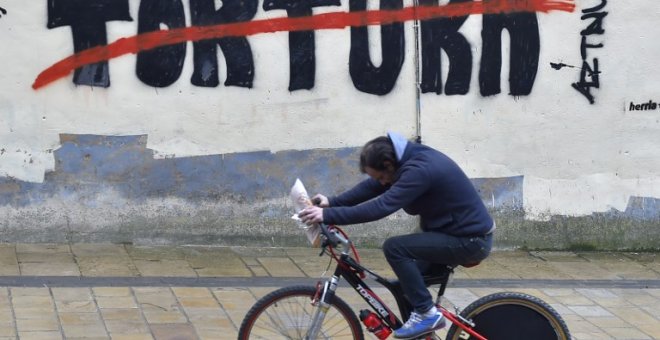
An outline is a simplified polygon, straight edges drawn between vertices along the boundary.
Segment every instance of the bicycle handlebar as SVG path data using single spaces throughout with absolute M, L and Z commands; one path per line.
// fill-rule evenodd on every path
M 335 230 L 330 230 L 327 225 L 323 223 L 319 223 L 320 229 L 321 227 L 321 232 L 325 239 L 322 244 L 322 249 L 329 245 L 335 249 L 340 243 L 342 246 L 342 252 L 348 253 L 350 250 L 350 240 L 339 232 Z

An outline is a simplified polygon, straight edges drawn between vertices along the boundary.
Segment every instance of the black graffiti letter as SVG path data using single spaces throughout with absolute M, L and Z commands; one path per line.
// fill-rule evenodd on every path
M 395 23 L 381 26 L 382 65 L 378 67 L 374 66 L 369 56 L 369 40 L 367 27 L 351 27 L 351 45 L 349 63 L 349 71 L 355 87 L 362 92 L 380 95 L 384 95 L 390 92 L 395 84 L 403 64 L 405 52 L 405 41 L 403 23 Z M 380 9 L 399 9 L 403 7 L 402 0 L 380 0 Z M 350 0 L 349 7 L 351 12 L 366 11 L 366 0 Z
M 304 89 L 310 89 L 314 87 L 315 79 L 315 42 L 314 31 L 289 32 L 290 70 L 289 91 Z M 286 10 L 289 17 L 296 17 L 309 16 L 313 14 L 312 8 L 322 6 L 337 6 L 341 4 L 339 0 L 264 0 L 263 9 L 267 11 L 269 10 L 282 9 Z
M 181 74 L 186 54 L 186 43 L 180 43 L 178 44 L 156 48 L 152 50 L 140 52 L 137 57 L 136 72 L 138 78 L 145 84 L 156 87 L 166 87 L 177 81 Z M 169 29 L 173 29 L 185 27 L 185 15 L 183 6 L 180 0 L 142 0 L 140 4 L 138 16 L 138 33 L 152 32 L 160 30 L 160 25 L 163 24 Z
M 47 27 L 50 29 L 63 26 L 71 26 L 75 53 L 97 46 L 107 45 L 107 39 L 106 22 L 115 20 L 126 21 L 132 21 L 129 11 L 129 0 L 123 0 L 111 1 L 107 0 L 48 0 L 48 20 Z M 90 65 L 87 65 L 75 70 L 73 80 L 74 84 L 102 87 L 110 87 L 110 81 L 108 63 L 105 61 Z
M 218 72 L 217 45 L 219 45 L 224 55 L 227 67 L 227 77 L 224 85 L 229 86 L 238 86 L 251 88 L 254 76 L 254 68 L 253 55 L 249 43 L 245 37 L 230 37 L 224 38 L 194 42 L 194 72 L 191 79 L 192 84 L 205 87 L 215 87 L 219 85 Z M 216 11 L 214 0 L 190 0 L 192 25 L 197 26 L 204 26 L 235 22 L 249 21 L 256 15 L 258 0 L 224 0 L 220 9 Z
M 580 77 L 580 81 L 572 84 L 572 87 L 582 94 L 586 98 L 589 100 L 590 104 L 594 104 L 595 102 L 594 96 L 590 93 L 592 88 L 599 88 L 599 68 L 598 59 L 594 57 L 593 62 L 593 67 L 585 60 L 581 69 Z
M 6 15 L 7 13 L 7 12 L 4 8 L 0 7 L 0 17 L 1 19 L 2 15 Z
M 537 17 L 535 13 L 514 13 L 512 14 L 491 14 L 483 16 L 483 27 L 482 32 L 483 46 L 479 79 L 481 94 L 485 96 L 501 93 L 500 85 L 501 67 L 502 60 L 501 53 L 502 46 L 501 35 L 504 28 L 508 29 L 511 44 L 509 84 L 511 95 L 515 96 L 528 95 L 532 90 L 537 72 L 540 50 L 540 41 Z
M 445 50 L 449 59 L 449 68 L 445 90 L 446 95 L 466 94 L 469 90 L 472 68 L 472 55 L 470 45 L 462 34 L 457 31 L 469 17 L 467 15 L 458 17 L 427 20 L 421 21 L 422 65 L 422 76 L 421 89 L 423 93 L 434 92 L 438 94 L 442 94 L 441 50 Z M 438 6 L 438 0 L 420 0 L 421 5 Z M 453 0 L 448 3 L 464 2 L 473 0 Z

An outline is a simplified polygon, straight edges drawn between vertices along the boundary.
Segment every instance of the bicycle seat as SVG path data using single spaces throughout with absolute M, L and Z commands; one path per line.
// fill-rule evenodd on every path
M 463 266 L 465 268 L 469 268 L 474 267 L 480 264 L 482 262 L 478 261 L 480 262 L 475 262 L 463 264 L 460 265 Z
M 455 267 L 456 266 L 450 265 L 441 265 L 439 266 L 435 266 L 431 268 L 428 272 L 423 273 L 423 277 L 424 283 L 428 286 L 438 284 L 446 284 L 448 280 L 450 275 Z
M 423 273 L 423 277 L 424 281 L 427 286 L 431 285 L 440 284 L 446 284 L 449 278 L 449 276 L 458 265 L 440 265 L 438 266 L 432 267 L 430 271 Z M 472 262 L 459 265 L 466 268 L 470 268 L 476 266 L 480 264 L 480 262 Z

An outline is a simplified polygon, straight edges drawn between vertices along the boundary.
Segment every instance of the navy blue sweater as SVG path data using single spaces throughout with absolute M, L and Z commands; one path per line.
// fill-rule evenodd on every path
M 441 152 L 424 145 L 413 143 L 406 143 L 392 186 L 383 186 L 376 180 L 369 178 L 361 182 L 351 189 L 338 196 L 329 198 L 330 207 L 323 209 L 323 223 L 342 225 L 361 223 L 378 220 L 402 209 L 410 215 L 420 215 L 422 231 L 437 231 L 457 236 L 483 235 L 490 231 L 494 224 L 492 219 L 472 183 L 455 162 Z

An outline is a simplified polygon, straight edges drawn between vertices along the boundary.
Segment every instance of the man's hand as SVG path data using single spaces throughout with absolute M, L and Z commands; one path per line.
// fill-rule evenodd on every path
M 320 207 L 329 207 L 329 201 L 327 197 L 321 194 L 316 194 L 312 199 L 313 204 Z
M 323 208 L 315 206 L 311 206 L 313 207 L 308 207 L 299 212 L 298 216 L 302 221 L 308 225 L 311 225 L 315 223 L 323 223 Z

